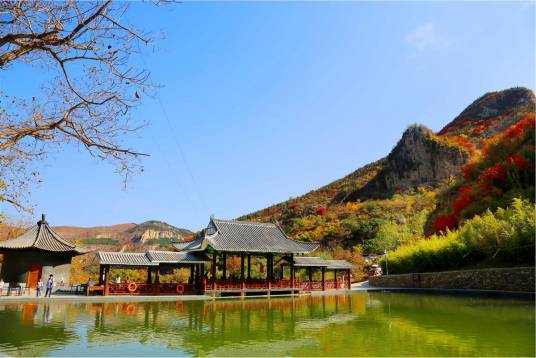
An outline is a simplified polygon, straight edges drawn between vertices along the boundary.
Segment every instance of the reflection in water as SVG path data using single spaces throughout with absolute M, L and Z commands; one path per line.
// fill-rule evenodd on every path
M 295 298 L 128 303 L 34 304 L 0 305 L 0 324 L 3 328 L 0 338 L 0 352 L 12 355 L 131 355 L 302 356 L 400 355 L 427 356 L 534 355 L 534 310 L 532 301 L 503 300 L 387 293 L 361 293 L 349 295 L 308 296 Z

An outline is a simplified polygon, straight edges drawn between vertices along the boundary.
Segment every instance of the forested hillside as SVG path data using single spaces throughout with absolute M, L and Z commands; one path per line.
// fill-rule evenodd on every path
M 333 251 L 338 247 L 354 249 L 368 253 L 376 253 L 415 243 L 433 234 L 455 229 L 476 215 L 510 205 L 515 197 L 534 202 L 534 110 L 536 101 L 533 92 L 524 88 L 513 88 L 508 90 L 488 93 L 476 100 L 436 134 L 422 125 L 410 126 L 388 156 L 357 170 L 346 177 L 299 197 L 244 216 L 239 219 L 279 222 L 291 237 L 301 240 L 321 242 L 324 250 Z

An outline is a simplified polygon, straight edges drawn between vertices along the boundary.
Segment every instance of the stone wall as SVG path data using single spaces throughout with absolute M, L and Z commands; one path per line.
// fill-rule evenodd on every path
M 399 288 L 433 288 L 456 289 L 490 290 L 505 291 L 534 292 L 535 288 L 535 267 L 520 267 L 516 268 L 499 268 L 475 270 L 452 271 L 393 275 L 372 277 L 368 278 L 371 286 Z

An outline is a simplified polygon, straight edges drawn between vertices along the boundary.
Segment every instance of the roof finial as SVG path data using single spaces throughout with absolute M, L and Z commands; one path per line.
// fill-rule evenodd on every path
M 41 223 L 45 223 L 46 222 L 45 218 L 45 214 L 43 212 L 42 214 Z

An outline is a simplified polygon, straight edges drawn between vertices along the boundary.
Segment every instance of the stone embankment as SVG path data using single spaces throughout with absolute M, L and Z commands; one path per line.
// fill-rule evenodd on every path
M 517 267 L 515 268 L 500 268 L 438 272 L 418 273 L 378 276 L 369 278 L 369 286 L 396 288 L 419 288 L 442 289 L 461 289 L 502 291 L 519 292 L 535 292 L 535 267 Z

